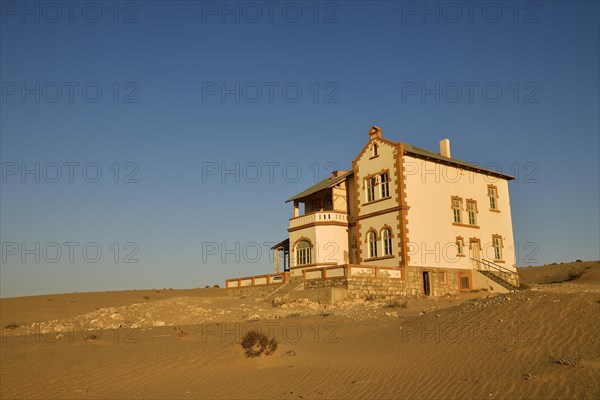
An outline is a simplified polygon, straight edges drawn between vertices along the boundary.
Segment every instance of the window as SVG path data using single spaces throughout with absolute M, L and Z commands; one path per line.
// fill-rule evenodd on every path
M 366 188 L 367 202 L 371 202 L 375 200 L 375 189 L 376 181 L 375 177 L 371 177 L 371 178 L 366 179 Z
M 498 261 L 502 260 L 502 237 L 499 235 L 493 235 L 492 238 L 493 247 L 494 251 L 494 257 L 495 261 Z
M 378 145 L 375 143 L 374 143 L 371 148 L 371 157 L 377 157 L 378 155 Z
M 333 208 L 332 197 L 330 196 L 328 196 L 325 201 L 325 210 L 332 210 Z
M 458 223 L 458 224 L 462 223 L 461 213 L 462 205 L 462 200 L 461 198 L 453 197 L 452 200 L 452 206 L 454 219 L 454 223 Z
M 459 256 L 464 256 L 464 240 L 462 237 L 458 237 L 456 238 L 457 254 Z
M 376 258 L 377 256 L 377 242 L 376 233 L 372 231 L 368 233 L 369 254 L 369 258 Z
M 303 240 L 298 243 L 296 247 L 296 265 L 303 265 L 311 263 L 311 244 L 307 241 Z
M 490 210 L 498 210 L 498 203 L 497 199 L 498 199 L 497 187 L 492 185 L 488 185 L 488 193 L 490 204 Z
M 445 271 L 441 271 L 439 272 L 438 273 L 438 280 L 440 284 L 444 284 L 447 283 L 446 280 L 446 273 Z
M 312 210 L 315 211 L 319 211 L 321 207 L 321 201 L 319 199 L 312 201 Z
M 476 201 L 472 200 L 467 200 L 467 204 L 468 220 L 469 225 L 476 225 L 476 214 L 477 212 Z
M 392 240 L 391 233 L 390 229 L 386 228 L 382 230 L 383 251 L 385 257 L 386 256 L 392 255 Z
M 385 198 L 389 197 L 389 179 L 388 174 L 387 172 L 380 175 L 381 183 L 381 198 Z

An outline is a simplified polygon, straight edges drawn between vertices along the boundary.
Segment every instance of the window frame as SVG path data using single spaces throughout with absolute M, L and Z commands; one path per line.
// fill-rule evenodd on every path
M 499 212 L 499 208 L 498 199 L 499 199 L 498 192 L 498 188 L 494 185 L 488 185 L 488 194 L 489 202 L 490 208 L 489 206 L 490 211 Z
M 366 202 L 368 203 L 372 202 L 376 200 L 376 195 L 375 188 L 377 185 L 377 181 L 376 176 L 372 176 L 365 178 L 365 186 Z M 371 184 L 372 182 L 372 186 L 368 186 Z
M 303 239 L 298 241 L 296 245 L 296 252 L 295 250 L 296 258 L 296 266 L 308 265 L 312 263 L 312 245 L 307 239 Z M 300 247 L 304 243 L 308 245 Z M 305 261 L 307 262 L 300 262 Z
M 389 184 L 389 174 L 386 170 L 386 172 L 380 173 L 379 176 L 380 181 L 381 185 L 380 192 L 381 199 L 388 198 L 390 197 Z M 385 176 L 385 181 L 384 179 Z
M 377 232 L 373 230 L 371 230 L 367 232 L 367 237 L 368 251 L 369 259 L 377 258 L 378 248 Z
M 451 208 L 453 211 L 453 223 L 456 224 L 462 224 L 462 219 L 463 199 L 460 197 L 456 196 L 452 196 L 451 199 Z M 458 207 L 455 206 L 458 205 Z
M 460 236 L 459 235 L 456 239 L 455 243 L 457 247 L 457 256 L 460 257 L 464 257 L 466 256 L 464 250 L 465 249 L 464 242 L 464 238 Z
M 494 250 L 494 262 L 503 262 L 503 240 L 501 235 L 494 234 L 496 235 L 492 235 L 492 246 Z
M 467 199 L 466 201 L 467 221 L 469 226 L 477 226 L 477 212 L 478 214 L 477 205 L 477 201 L 472 199 Z M 469 207 L 472 206 L 472 209 Z
M 441 284 L 447 284 L 447 276 L 446 271 L 438 271 L 438 283 Z M 442 278 L 443 276 L 443 280 Z
M 381 239 L 382 243 L 383 257 L 390 256 L 394 255 L 393 254 L 393 243 L 392 238 L 393 236 L 390 228 L 386 227 L 384 227 L 381 231 Z

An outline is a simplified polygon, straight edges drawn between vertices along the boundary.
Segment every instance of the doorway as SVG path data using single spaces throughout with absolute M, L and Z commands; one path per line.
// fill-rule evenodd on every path
M 429 296 L 431 293 L 430 276 L 429 272 L 425 271 L 423 273 L 423 287 L 424 295 Z
M 473 241 L 471 244 L 471 255 L 473 267 L 473 269 L 480 269 L 481 256 L 480 243 L 479 241 Z

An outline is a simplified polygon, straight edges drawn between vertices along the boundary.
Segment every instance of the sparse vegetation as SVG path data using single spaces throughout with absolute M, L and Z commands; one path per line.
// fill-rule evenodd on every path
M 408 306 L 408 302 L 406 301 L 400 302 L 399 300 L 395 299 L 387 302 L 384 307 L 390 308 L 394 308 L 398 307 L 407 308 Z
M 277 341 L 273 338 L 269 339 L 266 335 L 256 331 L 248 331 L 244 336 L 241 343 L 242 347 L 245 351 L 245 355 L 251 358 L 258 357 L 262 354 L 269 355 L 273 354 L 276 350 L 278 345 Z
M 146 295 L 142 297 L 145 299 L 148 300 L 150 299 L 150 297 Z
M 181 338 L 187 336 L 188 334 L 189 333 L 181 328 L 182 327 L 177 326 L 174 328 L 177 334 L 177 336 Z
M 16 323 L 12 322 L 8 323 L 7 322 L 4 326 L 4 330 L 5 329 L 12 331 L 16 330 L 20 325 Z
M 578 259 L 574 262 L 579 263 L 584 262 L 580 259 Z
M 87 341 L 94 341 L 99 340 L 99 336 L 93 333 L 90 334 L 85 337 L 86 342 Z
M 213 285 L 213 288 L 219 288 L 221 287 L 217 284 Z
M 568 277 L 568 281 L 572 281 L 577 279 L 581 277 L 584 273 L 584 271 L 582 271 L 576 272 L 575 269 L 572 269 L 569 273 Z
M 577 357 L 573 358 L 569 357 L 562 357 L 560 358 L 552 358 L 552 363 L 568 366 L 575 367 L 578 363 L 580 361 L 581 357 Z
M 54 301 L 54 299 L 52 298 L 47 298 L 47 301 Z

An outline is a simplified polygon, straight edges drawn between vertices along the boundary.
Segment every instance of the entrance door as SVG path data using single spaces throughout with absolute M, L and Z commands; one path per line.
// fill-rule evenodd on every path
M 480 246 L 480 242 L 476 241 L 478 242 L 472 242 L 471 245 L 471 254 L 473 269 L 480 269 L 481 253 Z
M 424 295 L 429 296 L 430 294 L 430 277 L 429 272 L 423 272 L 423 285 Z

